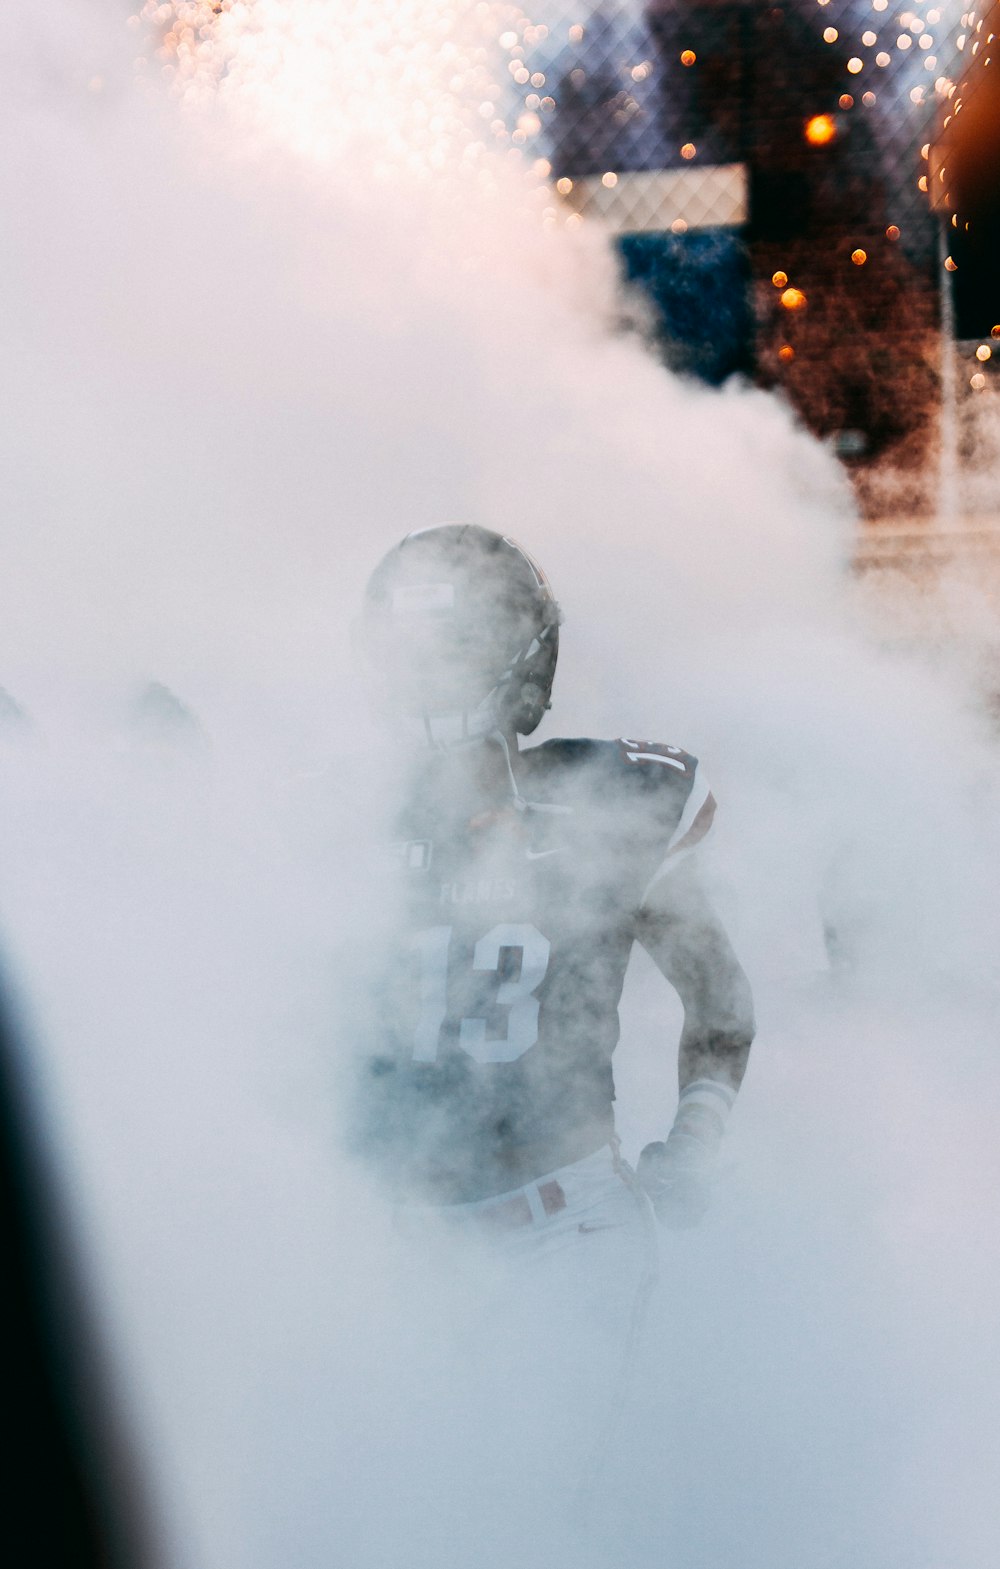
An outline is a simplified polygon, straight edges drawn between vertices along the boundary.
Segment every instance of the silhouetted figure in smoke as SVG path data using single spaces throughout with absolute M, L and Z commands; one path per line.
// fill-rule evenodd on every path
M 197 717 L 168 687 L 157 681 L 149 681 L 139 692 L 130 706 L 126 719 L 126 732 L 129 742 L 150 753 L 185 753 L 196 756 L 207 748 L 207 737 Z
M 0 687 L 0 737 L 4 738 L 24 736 L 31 732 L 32 727 L 30 718 L 25 710 L 5 688 Z
M 379 987 L 377 1023 L 363 1072 L 363 1145 L 401 1202 L 430 1207 L 473 1229 L 514 1234 L 547 1245 L 601 1246 L 595 1234 L 649 1235 L 650 1205 L 667 1224 L 691 1225 L 703 1214 L 727 1117 L 742 1079 L 754 1030 L 750 986 L 700 885 L 695 851 L 710 829 L 716 806 L 696 758 L 675 746 L 636 740 L 557 739 L 520 751 L 517 737 L 534 732 L 548 706 L 556 663 L 560 614 L 545 577 L 518 544 L 479 527 L 447 525 L 411 534 L 382 561 L 368 584 L 364 622 L 366 651 L 413 772 L 397 831 L 402 887 L 397 938 Z M 639 941 L 684 1001 L 677 1114 L 665 1140 L 645 1147 L 634 1174 L 621 1158 L 615 1130 L 612 1057 L 619 1035 L 618 1006 L 632 944 Z

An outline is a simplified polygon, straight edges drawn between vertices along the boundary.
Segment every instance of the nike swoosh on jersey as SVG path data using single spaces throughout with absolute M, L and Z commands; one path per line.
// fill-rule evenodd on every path
M 563 852 L 561 847 L 539 851 L 533 851 L 528 848 L 525 852 L 526 858 L 530 860 L 536 860 L 552 856 Z

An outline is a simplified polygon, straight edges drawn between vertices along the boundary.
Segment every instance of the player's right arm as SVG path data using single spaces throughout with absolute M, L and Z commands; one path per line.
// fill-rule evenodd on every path
M 698 1079 L 709 1079 L 727 1088 L 734 1098 L 744 1076 L 755 1027 L 751 989 L 726 930 L 706 894 L 696 858 L 686 862 L 654 886 L 639 915 L 637 937 L 679 995 L 685 1011 L 678 1058 L 679 1090 L 681 1094 Z

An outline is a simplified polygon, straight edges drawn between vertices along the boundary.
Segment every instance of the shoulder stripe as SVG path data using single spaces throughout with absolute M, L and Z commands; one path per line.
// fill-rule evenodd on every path
M 673 856 L 692 848 L 710 831 L 716 809 L 716 800 L 709 790 L 704 800 L 683 836 L 674 838 L 668 848 L 668 854 Z
M 701 768 L 697 766 L 683 812 L 667 845 L 667 852 L 679 847 L 693 828 L 700 816 L 711 803 L 709 817 L 699 837 L 706 833 L 715 809 L 715 803 L 708 783 Z
M 708 833 L 712 825 L 716 809 L 716 801 L 700 767 L 698 766 L 684 810 L 668 842 L 664 858 L 650 880 L 643 894 L 644 903 L 655 885 L 674 870 L 678 863 L 686 857 Z

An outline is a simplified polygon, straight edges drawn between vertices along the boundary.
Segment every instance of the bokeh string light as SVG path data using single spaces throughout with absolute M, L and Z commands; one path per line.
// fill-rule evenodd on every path
M 792 0 L 759 9 L 731 0 L 535 0 L 529 11 L 511 0 L 338 0 L 336 28 L 323 0 L 147 0 L 134 23 L 145 28 L 145 74 L 163 77 L 186 103 L 219 102 L 237 115 L 250 134 L 277 140 L 362 187 L 415 182 L 445 193 L 471 178 L 481 186 L 518 178 L 534 192 L 526 208 L 544 225 L 573 229 L 596 219 L 617 239 L 626 272 L 651 293 L 664 319 L 662 347 L 669 361 L 718 381 L 738 368 L 765 379 L 777 372 L 817 434 L 828 434 L 838 396 L 818 397 L 819 380 L 835 381 L 844 336 L 829 325 L 846 313 L 854 323 L 854 370 L 867 334 L 873 364 L 887 360 L 875 340 L 895 332 L 891 362 L 903 383 L 930 386 L 921 336 L 936 324 L 942 283 L 959 262 L 938 252 L 938 231 L 956 215 L 935 180 L 938 148 L 961 109 L 967 62 L 982 58 L 982 16 L 959 0 L 914 8 L 879 0 Z M 897 439 L 905 423 L 889 372 L 872 370 L 870 380 L 884 383 L 883 413 L 894 403 L 901 416 L 883 421 L 882 445 Z M 892 323 L 890 307 L 905 295 L 916 312 L 911 333 Z M 870 408 L 872 388 L 840 397 L 842 407 Z M 766 282 L 779 273 L 795 281 L 773 295 Z M 764 290 L 751 314 L 745 303 L 755 279 Z M 679 340 L 697 342 L 694 358 L 674 350 Z M 808 313 L 782 298 L 809 299 Z

